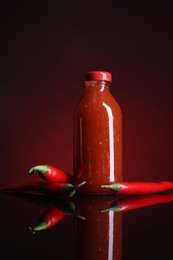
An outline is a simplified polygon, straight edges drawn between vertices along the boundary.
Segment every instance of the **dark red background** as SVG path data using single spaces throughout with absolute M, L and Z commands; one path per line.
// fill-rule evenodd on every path
M 73 111 L 84 91 L 83 75 L 87 70 L 106 70 L 112 73 L 113 79 L 111 90 L 121 106 L 123 114 L 123 124 L 124 180 L 147 180 L 158 181 L 164 179 L 172 179 L 172 153 L 173 141 L 172 137 L 173 129 L 172 110 L 173 92 L 172 88 L 173 82 L 172 72 L 173 68 L 173 7 L 170 1 L 106 1 L 89 1 L 85 2 L 63 1 L 25 1 L 21 2 L 7 1 L 1 1 L 1 48 L 2 56 L 0 108 L 1 113 L 1 187 L 10 183 L 32 180 L 27 174 L 29 168 L 38 164 L 51 164 L 73 173 Z

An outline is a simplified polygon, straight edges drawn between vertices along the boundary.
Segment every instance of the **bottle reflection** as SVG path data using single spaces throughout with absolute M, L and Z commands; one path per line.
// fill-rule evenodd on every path
M 75 203 L 78 212 L 84 216 L 85 216 L 86 220 L 81 222 L 74 218 L 75 251 L 75 259 L 90 260 L 94 259 L 105 260 L 122 260 L 122 213 L 117 213 L 111 210 L 106 212 L 101 212 L 105 208 L 109 208 L 115 199 L 115 197 L 81 197 L 76 199 Z

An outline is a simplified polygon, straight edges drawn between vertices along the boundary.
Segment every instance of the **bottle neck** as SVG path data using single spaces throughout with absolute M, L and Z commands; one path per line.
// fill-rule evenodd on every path
M 102 92 L 109 91 L 110 82 L 104 81 L 85 81 L 86 90 L 88 91 L 95 92 L 95 91 L 98 92 Z

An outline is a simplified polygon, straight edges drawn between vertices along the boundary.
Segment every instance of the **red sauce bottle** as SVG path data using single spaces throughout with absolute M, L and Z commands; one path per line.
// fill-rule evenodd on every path
M 109 87 L 112 80 L 112 76 L 109 72 L 101 71 L 92 71 L 85 74 L 85 82 L 86 88 L 85 93 L 75 110 L 74 117 L 74 179 L 77 184 L 86 180 L 86 184 L 80 188 L 80 193 L 91 194 L 101 194 L 110 193 L 112 192 L 101 188 L 101 185 L 105 184 L 109 184 L 122 181 L 122 117 L 121 108 L 111 93 Z

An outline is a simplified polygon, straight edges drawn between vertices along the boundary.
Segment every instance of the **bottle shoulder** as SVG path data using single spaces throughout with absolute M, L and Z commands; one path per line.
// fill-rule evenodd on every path
M 76 107 L 80 107 L 84 106 L 85 107 L 87 105 L 94 106 L 103 105 L 103 103 L 107 104 L 109 106 L 116 107 L 120 108 L 120 106 L 116 98 L 109 92 L 108 94 L 102 95 L 93 95 L 87 96 L 89 95 L 83 95 L 77 104 Z
M 121 118 L 122 114 L 121 108 L 118 102 L 114 97 L 113 95 L 109 95 L 109 98 L 106 97 L 89 99 L 84 96 L 75 107 L 75 115 L 76 113 L 81 114 L 89 114 L 102 113 L 102 114 L 111 112 L 112 113 L 120 116 Z

